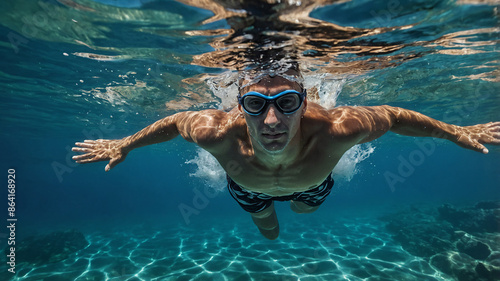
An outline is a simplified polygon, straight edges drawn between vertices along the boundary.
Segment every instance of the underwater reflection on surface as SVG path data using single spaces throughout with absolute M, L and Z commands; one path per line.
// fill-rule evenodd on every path
M 234 94 L 239 71 L 275 70 L 286 67 L 291 61 L 298 62 L 307 83 L 312 84 L 311 96 L 323 94 L 317 85 L 334 80 L 341 80 L 334 85 L 340 93 L 345 83 L 349 85 L 340 98 L 343 104 L 365 104 L 373 98 L 379 104 L 410 101 L 417 96 L 425 101 L 460 94 L 456 91 L 450 91 L 455 82 L 465 82 L 460 87 L 466 92 L 481 87 L 483 92 L 495 92 L 500 82 L 498 71 L 498 27 L 499 13 L 494 1 L 292 1 L 192 0 L 170 1 L 127 1 L 116 3 L 112 1 L 77 1 L 66 0 L 45 2 L 25 1 L 6 1 L 0 12 L 2 23 L 18 41 L 17 51 L 26 54 L 28 48 L 34 57 L 5 61 L 10 79 L 26 79 L 20 73 L 27 68 L 19 69 L 24 59 L 41 63 L 46 69 L 29 69 L 32 75 L 45 77 L 50 69 L 65 64 L 71 70 L 64 74 L 58 73 L 39 81 L 38 91 L 47 91 L 63 103 L 67 100 L 83 100 L 98 107 L 102 101 L 113 111 L 164 115 L 181 110 L 218 107 L 227 108 L 234 104 Z M 7 84 L 7 90 L 24 91 Z M 90 114 L 88 120 L 103 118 Z M 53 92 L 53 88 L 70 90 Z

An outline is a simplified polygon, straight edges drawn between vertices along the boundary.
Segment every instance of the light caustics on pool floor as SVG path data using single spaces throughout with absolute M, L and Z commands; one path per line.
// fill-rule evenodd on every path
M 279 240 L 271 241 L 262 238 L 250 221 L 230 222 L 218 222 L 205 229 L 192 225 L 159 230 L 148 228 L 110 234 L 96 233 L 86 235 L 90 245 L 65 261 L 33 268 L 19 266 L 15 280 L 121 280 L 311 280 L 448 280 L 452 278 L 440 272 L 423 259 L 410 254 L 394 241 L 384 228 L 384 224 L 376 220 L 354 220 L 313 225 L 304 220 L 284 221 Z

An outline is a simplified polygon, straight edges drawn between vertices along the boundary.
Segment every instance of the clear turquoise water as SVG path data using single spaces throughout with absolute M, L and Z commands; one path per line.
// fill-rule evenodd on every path
M 16 170 L 16 241 L 60 230 L 78 229 L 91 244 L 63 261 L 33 266 L 17 259 L 16 275 L 9 273 L 2 254 L 1 279 L 21 280 L 458 280 L 456 272 L 444 272 L 427 258 L 415 256 L 403 248 L 378 218 L 412 206 L 471 206 L 483 200 L 500 200 L 500 149 L 490 146 L 488 156 L 468 151 L 442 140 L 422 143 L 417 139 L 388 134 L 372 143 L 373 150 L 364 161 L 355 153 L 343 163 L 346 167 L 336 175 L 336 191 L 315 214 L 296 216 L 285 203 L 277 204 L 282 232 L 278 241 L 268 241 L 259 235 L 249 218 L 223 189 L 215 194 L 210 186 L 216 184 L 200 166 L 214 164 L 196 158 L 199 152 L 195 146 L 180 139 L 140 149 L 109 173 L 104 173 L 104 164 L 76 165 L 70 159 L 74 154 L 68 150 L 75 142 L 90 138 L 122 138 L 165 116 L 186 109 L 216 108 L 230 99 L 213 92 L 213 82 L 245 57 L 263 50 L 244 39 L 262 28 L 257 20 L 253 29 L 247 26 L 232 34 L 242 19 L 212 19 L 214 12 L 173 1 L 3 1 L 0 5 L 0 81 L 2 88 L 0 95 L 0 171 Z M 337 4 L 328 3 L 314 8 L 304 0 L 301 7 L 283 4 L 284 19 L 266 23 L 271 31 L 287 19 L 284 51 L 293 51 L 306 70 L 306 82 L 323 77 L 318 73 L 328 68 L 329 75 L 318 83 L 339 89 L 336 105 L 394 105 L 418 111 L 445 122 L 466 125 L 500 120 L 499 37 L 499 11 L 497 2 L 476 3 L 472 1 L 354 1 Z M 247 12 L 264 17 L 273 11 L 269 6 L 225 4 L 228 12 Z M 413 161 L 402 182 L 392 184 L 385 179 L 388 172 L 396 174 L 404 161 Z M 2 220 L 7 225 L 7 183 L 6 179 L 1 188 Z M 473 271 L 479 261 L 462 256 L 452 261 Z M 0 234 L 1 247 L 7 246 L 9 233 L 4 229 Z M 480 262 L 495 266 L 493 253 L 490 259 Z M 189 216 L 182 212 L 187 207 L 195 211 Z M 357 151 L 366 153 L 371 150 L 364 145 Z M 307 15 L 297 15 L 296 11 L 308 11 Z

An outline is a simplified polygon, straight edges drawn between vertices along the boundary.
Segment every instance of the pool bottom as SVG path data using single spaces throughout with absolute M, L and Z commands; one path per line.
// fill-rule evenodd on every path
M 98 231 L 85 235 L 90 245 L 62 261 L 33 267 L 20 263 L 15 276 L 5 270 L 0 274 L 12 280 L 195 280 L 363 280 L 470 280 L 477 280 L 479 263 L 489 268 L 488 261 L 479 262 L 470 256 L 454 251 L 444 251 L 430 257 L 419 257 L 405 250 L 387 229 L 387 217 L 383 220 L 369 218 L 322 220 L 308 216 L 296 215 L 283 221 L 279 240 L 268 241 L 260 235 L 249 218 L 243 219 L 239 216 L 223 221 L 216 219 L 199 224 L 181 225 L 160 228 L 152 226 L 136 226 L 111 232 Z M 497 249 L 491 249 L 491 261 L 500 255 Z M 498 243 L 497 235 L 491 235 L 492 243 Z M 457 267 L 463 276 L 457 277 Z M 490 276 L 480 280 L 495 280 Z M 442 266 L 446 262 L 450 270 Z

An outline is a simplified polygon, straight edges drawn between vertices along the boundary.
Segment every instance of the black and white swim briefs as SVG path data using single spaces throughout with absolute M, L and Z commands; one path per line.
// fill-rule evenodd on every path
M 284 196 L 272 196 L 262 193 L 249 191 L 242 188 L 227 175 L 228 189 L 231 195 L 245 211 L 252 213 L 256 213 L 261 211 L 268 207 L 272 204 L 272 201 L 290 201 L 290 200 L 302 202 L 310 206 L 319 206 L 325 201 L 327 196 L 329 195 L 334 184 L 334 181 L 331 173 L 322 184 L 313 189 L 302 192 L 296 192 L 290 195 Z

